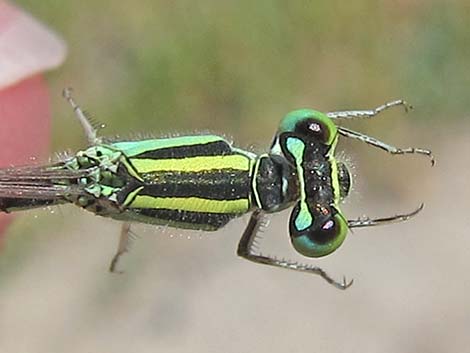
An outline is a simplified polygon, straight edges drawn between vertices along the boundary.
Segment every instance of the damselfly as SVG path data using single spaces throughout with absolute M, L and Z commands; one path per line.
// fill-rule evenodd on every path
M 109 269 L 114 273 L 119 257 L 128 250 L 131 222 L 139 222 L 180 228 L 213 231 L 222 227 L 235 218 L 252 211 L 251 217 L 238 245 L 238 255 L 253 262 L 319 275 L 337 288 L 344 289 L 353 284 L 344 279 L 339 283 L 319 267 L 262 255 L 255 247 L 257 235 L 264 222 L 264 215 L 292 207 L 289 223 L 289 232 L 292 245 L 302 255 L 315 258 L 330 254 L 342 244 L 349 229 L 406 221 L 423 209 L 423 203 L 413 212 L 375 219 L 365 217 L 349 221 L 340 210 L 340 203 L 349 193 L 352 181 L 348 167 L 335 157 L 335 148 L 341 136 L 364 142 L 394 155 L 419 154 L 429 157 L 433 165 L 435 160 L 429 150 L 417 148 L 397 148 L 370 137 L 335 124 L 338 119 L 371 118 L 394 106 L 409 106 L 402 100 L 393 101 L 372 110 L 341 111 L 325 113 L 309 109 L 294 110 L 283 118 L 275 135 L 269 153 L 258 154 L 235 147 L 223 137 L 212 135 L 182 136 L 173 138 L 115 141 L 98 136 L 96 127 L 73 100 L 70 89 L 65 89 L 64 96 L 71 105 L 87 136 L 90 146 L 72 156 L 48 165 L 16 167 L 0 170 L 0 211 L 9 212 L 66 203 L 71 203 L 101 216 L 110 217 L 124 222 L 118 249 Z

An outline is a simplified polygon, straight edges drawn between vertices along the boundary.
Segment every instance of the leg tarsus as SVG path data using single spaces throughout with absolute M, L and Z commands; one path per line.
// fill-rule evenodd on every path
M 392 216 L 388 217 L 372 219 L 368 217 L 363 217 L 356 220 L 348 220 L 348 227 L 351 228 L 368 227 L 389 224 L 398 223 L 407 221 L 415 216 L 422 211 L 424 207 L 424 203 L 421 203 L 420 206 L 411 212 Z
M 412 147 L 408 148 L 398 148 L 394 146 L 385 143 L 377 139 L 349 129 L 342 127 L 338 127 L 338 132 L 345 137 L 358 140 L 370 145 L 381 149 L 393 155 L 414 154 L 418 154 L 426 156 L 430 158 L 431 166 L 435 166 L 435 160 L 433 155 L 431 151 L 426 149 Z
M 254 253 L 252 247 L 254 240 L 255 242 L 256 235 L 263 223 L 263 211 L 259 210 L 255 210 L 252 215 L 246 228 L 240 240 L 237 251 L 237 254 L 242 257 L 253 262 L 293 270 L 315 274 L 320 276 L 329 283 L 335 287 L 342 290 L 346 289 L 352 285 L 353 280 L 347 282 L 343 276 L 343 282 L 338 282 L 328 275 L 324 270 L 319 267 L 302 264 L 285 260 L 280 260 L 275 258 Z
M 122 224 L 119 242 L 117 251 L 112 260 L 110 265 L 109 270 L 112 273 L 118 273 L 120 274 L 124 272 L 122 271 L 118 271 L 117 268 L 118 263 L 122 255 L 123 255 L 129 251 L 130 235 L 130 223 L 126 222 Z
M 389 102 L 388 102 L 373 109 L 363 110 L 353 110 L 341 111 L 329 112 L 325 114 L 332 119 L 344 119 L 365 118 L 371 118 L 377 115 L 386 110 L 396 106 L 403 106 L 406 112 L 414 108 L 404 100 L 401 99 Z

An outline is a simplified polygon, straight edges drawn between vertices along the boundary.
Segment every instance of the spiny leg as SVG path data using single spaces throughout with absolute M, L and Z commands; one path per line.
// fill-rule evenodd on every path
M 363 217 L 356 220 L 348 220 L 348 227 L 351 228 L 368 227 L 382 225 L 397 223 L 404 222 L 412 218 L 422 211 L 424 207 L 424 202 L 419 207 L 411 212 L 403 214 L 400 214 L 388 217 L 372 219 L 368 217 Z
M 65 88 L 63 91 L 63 96 L 69 103 L 72 107 L 76 116 L 80 122 L 87 138 L 90 144 L 91 145 L 95 145 L 101 143 L 101 139 L 97 135 L 98 128 L 103 126 L 102 125 L 96 126 L 92 122 L 86 115 L 84 111 L 78 106 L 72 96 L 72 88 Z
M 384 104 L 374 109 L 366 110 L 354 110 L 329 112 L 325 114 L 332 119 L 344 119 L 365 118 L 371 118 L 390 108 L 397 106 L 403 106 L 406 113 L 413 108 L 407 102 L 403 100 L 396 100 Z
M 370 145 L 384 150 L 389 153 L 394 155 L 413 154 L 419 154 L 424 155 L 430 158 L 432 167 L 436 163 L 433 155 L 431 151 L 426 149 L 410 147 L 408 148 L 398 148 L 394 146 L 385 143 L 377 139 L 343 127 L 338 127 L 338 132 L 342 135 L 346 137 L 358 140 Z
M 287 269 L 319 275 L 329 283 L 339 289 L 346 289 L 353 284 L 353 280 L 347 283 L 344 277 L 342 282 L 338 282 L 331 277 L 322 269 L 320 267 L 307 265 L 299 263 L 276 259 L 276 258 L 254 253 L 253 246 L 256 236 L 263 223 L 264 212 L 260 210 L 255 210 L 251 216 L 250 220 L 240 240 L 237 251 L 237 254 L 242 257 L 253 262 L 263 264 L 279 267 Z
M 130 223 L 126 222 L 122 224 L 119 242 L 117 251 L 112 260 L 110 265 L 109 270 L 112 273 L 123 273 L 123 271 L 117 271 L 117 266 L 120 259 L 122 255 L 123 255 L 129 251 L 130 237 L 131 233 L 130 232 Z

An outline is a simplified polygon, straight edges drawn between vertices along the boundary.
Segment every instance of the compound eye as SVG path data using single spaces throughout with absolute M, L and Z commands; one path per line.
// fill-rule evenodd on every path
M 336 250 L 344 241 L 348 228 L 347 224 L 341 214 L 332 207 L 324 207 L 317 205 L 314 210 L 310 212 L 311 226 L 304 229 L 300 229 L 298 220 L 307 218 L 303 214 L 303 208 L 299 201 L 294 209 L 291 216 L 290 225 L 290 231 L 291 241 L 296 251 L 307 257 L 321 257 L 329 254 Z

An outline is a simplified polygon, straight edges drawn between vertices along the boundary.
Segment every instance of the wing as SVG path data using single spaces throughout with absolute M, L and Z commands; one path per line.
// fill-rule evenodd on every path
M 34 166 L 29 166 L 0 169 L 0 211 L 8 212 L 39 207 L 56 204 L 70 202 L 85 194 L 85 192 L 82 187 L 78 185 L 78 181 L 89 176 L 95 169 L 72 170 L 65 168 L 63 164 L 54 164 L 56 165 Z

